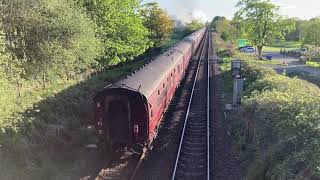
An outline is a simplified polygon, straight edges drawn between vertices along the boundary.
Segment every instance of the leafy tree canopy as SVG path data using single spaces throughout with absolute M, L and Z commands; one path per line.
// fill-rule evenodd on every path
M 306 29 L 304 38 L 303 43 L 304 44 L 318 46 L 320 46 L 320 18 L 315 18 L 310 21 L 310 24 Z
M 267 45 L 273 38 L 284 39 L 284 36 L 293 30 L 294 30 L 294 22 L 287 20 L 283 17 L 279 15 L 279 7 L 274 4 L 269 0 L 240 0 L 237 5 L 239 8 L 235 15 L 234 20 L 239 23 L 238 27 L 243 28 L 243 36 L 249 39 L 253 44 L 253 45 L 257 46 L 259 54 L 259 58 L 262 58 L 262 54 L 261 54 L 263 46 Z
M 217 16 L 212 20 L 211 25 L 212 27 L 221 37 L 223 39 L 226 41 L 230 40 L 234 38 L 235 38 L 236 34 L 236 30 L 233 26 L 231 22 L 224 17 Z
M 150 33 L 150 39 L 154 42 L 155 46 L 158 46 L 166 40 L 171 36 L 175 27 L 175 24 L 173 20 L 168 14 L 165 10 L 161 9 L 157 3 L 149 3 L 145 4 L 143 9 L 142 11 L 142 15 L 144 19 L 144 25 L 149 29 Z
M 196 20 L 193 20 L 193 21 L 187 24 L 186 25 L 184 30 L 184 34 L 187 35 L 203 27 L 205 25 L 201 22 Z
M 91 67 L 95 61 L 94 59 L 100 55 L 100 42 L 95 36 L 95 25 L 88 16 L 79 8 L 71 2 L 64 0 L 3 0 L 4 7 L 1 12 L 3 14 L 2 19 L 2 26 L 7 43 L 8 48 L 12 54 L 12 59 L 18 63 L 26 72 L 27 77 L 36 77 L 39 73 L 55 75 L 68 75 L 80 72 Z
M 80 5 L 82 5 L 92 17 L 98 26 L 98 38 L 102 41 L 104 48 L 103 62 L 108 65 L 116 64 L 127 60 L 131 60 L 138 55 L 143 53 L 152 45 L 148 37 L 149 34 L 148 29 L 143 26 L 143 21 L 140 14 L 140 10 L 141 8 L 138 0 L 79 0 Z

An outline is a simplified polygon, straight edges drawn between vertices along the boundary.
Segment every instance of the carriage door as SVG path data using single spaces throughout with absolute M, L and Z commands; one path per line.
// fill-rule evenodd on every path
M 113 142 L 122 143 L 129 143 L 127 142 L 131 140 L 130 131 L 130 118 L 131 114 L 130 109 L 130 104 L 127 98 L 119 97 L 114 99 L 109 103 L 107 111 L 107 118 L 109 122 L 109 127 L 113 127 L 109 129 L 110 135 L 110 137 Z

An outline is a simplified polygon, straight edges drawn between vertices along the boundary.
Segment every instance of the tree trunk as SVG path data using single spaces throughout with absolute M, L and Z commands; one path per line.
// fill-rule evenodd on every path
M 259 60 L 263 60 L 262 55 L 262 50 L 263 46 L 257 46 L 258 54 L 258 58 Z
M 43 77 L 42 78 L 43 89 L 46 89 L 46 75 L 44 71 L 42 73 Z
M 22 95 L 22 91 L 21 93 L 22 87 L 22 81 L 21 83 L 20 78 L 17 78 L 16 81 L 17 89 L 18 97 L 21 97 Z

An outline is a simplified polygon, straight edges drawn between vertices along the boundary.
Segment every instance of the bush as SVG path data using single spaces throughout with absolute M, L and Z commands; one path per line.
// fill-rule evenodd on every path
M 261 79 L 265 77 L 276 75 L 276 73 L 272 68 L 268 67 L 266 67 L 262 64 L 257 63 L 254 61 L 252 62 L 247 60 L 244 65 L 244 68 L 243 73 L 246 79 L 246 84 L 250 84 L 255 82 L 256 80 Z M 240 59 L 242 59 L 241 57 Z
M 320 47 L 310 46 L 309 46 L 307 50 L 300 59 L 301 62 L 306 63 L 309 61 L 320 62 Z
M 320 171 L 318 167 L 320 166 L 320 152 L 319 154 L 320 138 L 319 128 L 320 122 L 320 89 L 316 86 L 303 80 L 295 78 L 291 78 L 276 74 L 268 68 L 260 67 L 249 62 L 245 62 L 245 73 L 250 82 L 251 82 L 246 91 L 246 95 L 243 99 L 242 111 L 245 118 L 245 127 L 240 134 L 245 139 L 240 146 L 246 151 L 243 154 L 247 160 L 249 155 L 254 157 L 250 164 L 246 175 L 248 179 L 293 179 L 297 177 L 307 179 L 320 178 Z

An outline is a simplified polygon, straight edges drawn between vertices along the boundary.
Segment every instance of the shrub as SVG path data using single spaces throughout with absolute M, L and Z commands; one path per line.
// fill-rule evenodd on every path
M 291 78 L 276 74 L 268 68 L 261 67 L 249 62 L 245 62 L 245 73 L 250 82 L 251 82 L 246 91 L 246 95 L 243 99 L 242 110 L 245 120 L 246 125 L 242 133 L 238 133 L 245 139 L 240 146 L 245 147 L 246 151 L 244 152 L 246 160 L 249 155 L 254 157 L 250 164 L 246 175 L 248 179 L 293 179 L 297 177 L 306 179 L 319 178 L 320 174 L 319 165 L 320 167 L 320 152 L 319 154 L 320 138 L 319 128 L 320 122 L 320 89 L 316 86 L 306 81 L 296 78 Z
M 310 46 L 309 46 L 307 50 L 300 59 L 301 62 L 306 63 L 307 61 L 311 61 L 320 62 L 320 47 Z

